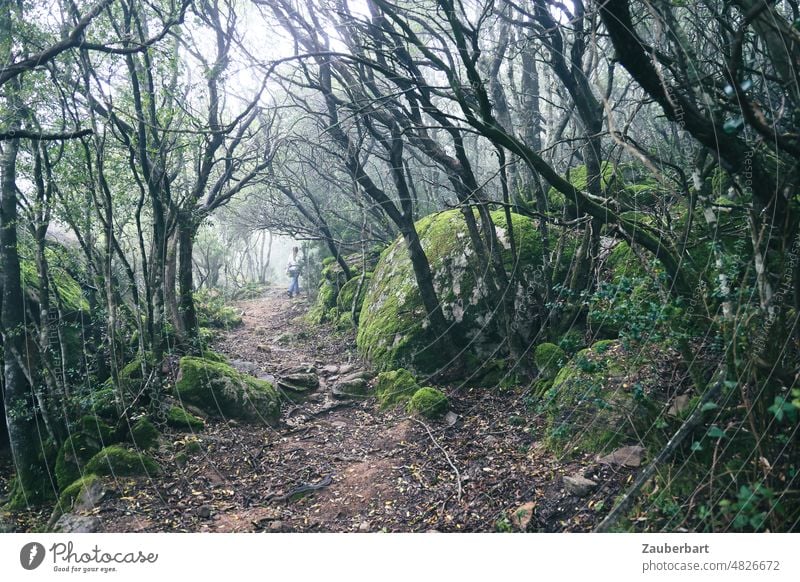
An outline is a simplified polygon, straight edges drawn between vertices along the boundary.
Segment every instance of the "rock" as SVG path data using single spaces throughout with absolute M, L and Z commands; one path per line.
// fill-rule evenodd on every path
M 331 389 L 332 393 L 335 397 L 342 398 L 353 397 L 357 398 L 359 397 L 363 398 L 371 395 L 371 389 L 367 381 L 359 377 L 348 380 L 340 380 L 335 383 Z
M 598 463 L 610 465 L 614 464 L 629 467 L 639 467 L 643 459 L 644 452 L 644 448 L 635 444 L 634 446 L 627 446 L 617 449 L 611 453 L 598 459 Z
M 445 416 L 444 420 L 448 427 L 451 427 L 455 425 L 458 419 L 458 415 L 455 413 L 451 411 L 449 411 Z
M 52 531 L 55 533 L 95 533 L 100 529 L 101 523 L 100 517 L 92 516 L 88 516 L 78 515 L 70 513 L 66 513 L 57 520 Z
M 254 377 L 258 375 L 260 371 L 259 366 L 253 362 L 235 359 L 230 361 L 229 365 L 237 371 L 243 374 L 246 374 Z
M 331 376 L 337 374 L 339 370 L 339 366 L 337 365 L 330 364 L 322 367 L 321 372 L 323 376 Z
M 597 483 L 595 481 L 586 478 L 581 475 L 575 475 L 571 476 L 565 476 L 563 479 L 566 491 L 570 494 L 579 497 L 584 497 L 590 493 L 593 489 L 597 487 Z
M 520 506 L 511 514 L 510 519 L 513 526 L 519 531 L 526 531 L 529 524 L 533 518 L 536 505 L 536 502 L 526 502 Z
M 684 394 L 675 397 L 675 398 L 669 407 L 667 413 L 669 416 L 676 417 L 680 416 L 683 411 L 686 410 L 690 402 L 690 398 L 688 394 Z
M 300 374 L 312 374 L 316 375 L 317 371 L 316 367 L 312 364 L 308 363 L 302 363 L 302 364 L 287 369 L 283 371 L 283 375 Z
M 210 519 L 212 515 L 213 508 L 209 505 L 201 505 L 197 510 L 197 516 L 203 519 Z
M 364 521 L 359 524 L 358 531 L 361 533 L 366 533 L 370 531 L 370 523 L 366 521 Z
M 348 363 L 340 366 L 338 372 L 341 375 L 346 375 L 350 373 L 354 370 L 356 369 L 356 365 L 352 363 Z
M 658 349 L 628 352 L 619 340 L 602 340 L 579 352 L 558 372 L 548 390 L 543 394 L 546 416 L 545 441 L 550 449 L 558 451 L 565 447 L 575 450 L 597 453 L 610 450 L 619 445 L 651 430 L 654 421 L 664 408 L 656 382 L 642 382 L 639 379 L 658 375 Z M 637 391 L 629 388 L 638 383 Z
M 421 373 L 439 372 L 448 362 L 441 342 L 432 335 L 405 242 L 400 237 L 381 254 L 360 312 L 357 340 L 358 349 L 384 371 L 402 367 Z M 488 355 L 497 352 L 505 336 L 501 316 L 494 315 L 502 301 L 498 293 L 493 291 L 481 275 L 480 260 L 471 244 L 466 222 L 460 210 L 450 210 L 425 216 L 415 224 L 422 247 L 430 263 L 434 288 L 439 298 L 443 315 L 452 333 L 469 346 L 469 355 L 484 362 Z M 537 270 L 541 264 L 541 238 L 535 223 L 530 219 L 517 214 L 511 214 L 518 264 L 514 265 L 516 286 L 512 291 L 519 299 L 514 321 L 523 335 L 538 328 L 533 323 L 541 306 L 536 298 L 544 296 L 543 281 Z M 504 211 L 495 211 L 491 213 L 500 244 L 503 259 L 511 265 L 512 257 Z M 553 265 L 560 274 L 571 259 L 574 241 L 564 247 L 563 264 Z M 521 337 L 523 342 L 531 341 L 532 337 Z
M 269 529 L 270 532 L 277 533 L 282 531 L 284 526 L 283 527 L 283 522 L 279 520 L 278 520 L 271 522 Z
M 167 413 L 166 422 L 168 426 L 181 430 L 197 431 L 202 430 L 205 426 L 205 421 L 189 413 L 183 408 L 179 406 L 171 406 Z
M 160 473 L 160 466 L 152 458 L 145 454 L 131 450 L 119 445 L 111 445 L 98 452 L 86 465 L 86 472 L 98 475 L 123 476 L 156 475 Z
M 278 393 L 272 384 L 246 375 L 223 363 L 211 362 L 199 358 L 187 356 L 180 359 L 180 370 L 175 386 L 175 392 L 179 401 L 196 405 L 210 415 L 230 419 L 240 419 L 266 424 L 275 423 L 279 413 L 279 400 Z
M 268 345 L 264 344 L 260 344 L 256 346 L 256 351 L 260 353 L 264 353 L 267 354 L 271 353 L 272 349 Z
M 69 436 L 64 442 L 58 452 L 55 465 L 55 476 L 58 487 L 62 490 L 82 476 L 87 462 L 101 450 L 101 443 L 98 437 L 81 432 L 76 432 Z
M 380 373 L 377 378 L 376 391 L 381 406 L 385 407 L 408 401 L 420 388 L 412 374 L 407 370 L 401 369 Z
M 279 378 L 277 383 L 279 387 L 288 390 L 301 393 L 316 390 L 319 386 L 319 378 L 315 373 L 298 372 L 287 374 Z
M 148 418 L 144 417 L 136 421 L 131 428 L 130 433 L 130 439 L 137 448 L 142 449 L 147 449 L 155 447 L 158 443 L 160 435 L 158 430 Z
M 552 343 L 542 343 L 537 346 L 534 353 L 534 361 L 541 377 L 545 379 L 550 379 L 554 378 L 562 367 L 566 364 L 569 359 L 564 350 L 557 345 Z
M 416 391 L 409 402 L 407 411 L 416 413 L 428 418 L 433 419 L 441 417 L 448 411 L 449 405 L 447 397 L 438 389 L 430 387 L 423 387 Z
M 339 322 L 345 324 L 357 324 L 359 315 L 361 310 L 366 293 L 373 275 L 372 271 L 365 274 L 365 279 L 362 284 L 360 276 L 356 276 L 347 281 L 341 288 L 337 296 L 337 302 L 336 306 L 339 314 Z M 354 301 L 356 304 L 355 309 L 356 321 L 352 320 L 353 306 Z M 356 293 L 360 287 L 360 291 L 356 298 Z

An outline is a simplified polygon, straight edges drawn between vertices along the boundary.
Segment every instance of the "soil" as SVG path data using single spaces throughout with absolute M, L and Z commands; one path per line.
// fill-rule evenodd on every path
M 607 512 L 631 475 L 631 469 L 599 465 L 594 456 L 575 453 L 567 459 L 553 456 L 539 441 L 542 420 L 526 404 L 524 386 L 516 390 L 440 386 L 448 395 L 454 416 L 438 421 L 420 420 L 400 408 L 380 411 L 374 399 L 337 401 L 330 394 L 334 368 L 370 371 L 369 365 L 356 354 L 354 333 L 305 323 L 308 298 L 290 299 L 276 288 L 263 297 L 234 304 L 242 312 L 243 325 L 223 333 L 211 347 L 255 375 L 271 377 L 302 364 L 312 364 L 320 372 L 321 386 L 305 403 L 284 403 L 279 426 L 271 427 L 208 419 L 205 430 L 194 434 L 165 429 L 160 447 L 153 454 L 164 469 L 161 476 L 109 479 L 105 499 L 90 512 L 100 518 L 100 532 L 296 532 L 545 531 L 590 531 Z M 563 476 L 579 474 L 592 478 L 600 485 L 583 499 L 565 492 Z M 323 484 L 330 483 L 305 495 L 290 495 L 298 486 Z M 515 516 L 522 505 L 533 509 L 530 521 Z M 26 523 L 23 529 L 36 529 L 36 523 Z

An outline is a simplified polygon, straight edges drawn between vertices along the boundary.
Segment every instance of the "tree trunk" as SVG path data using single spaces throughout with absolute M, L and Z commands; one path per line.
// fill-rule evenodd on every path
M 187 348 L 190 353 L 200 355 L 199 329 L 193 295 L 193 264 L 192 260 L 194 240 L 198 229 L 195 221 L 192 217 L 190 212 L 185 212 L 178 220 L 178 249 L 179 312 L 181 317 L 183 331 L 187 344 Z
M 1 315 L 4 353 L 4 395 L 5 419 L 16 470 L 15 492 L 10 504 L 17 507 L 26 506 L 42 498 L 45 493 L 39 471 L 38 441 L 34 405 L 31 396 L 31 389 L 20 361 L 25 351 L 24 303 L 17 243 L 17 212 L 16 163 L 19 146 L 19 139 L 7 140 L 0 159 L 0 264 L 3 280 L 3 298 Z

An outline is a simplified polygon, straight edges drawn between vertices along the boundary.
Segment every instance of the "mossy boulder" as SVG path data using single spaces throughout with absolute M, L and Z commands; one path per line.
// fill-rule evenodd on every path
M 90 411 L 99 418 L 107 420 L 115 420 L 118 416 L 115 392 L 109 382 L 105 382 L 102 387 L 93 391 L 89 397 L 90 407 Z
M 87 435 L 91 436 L 98 441 L 104 446 L 116 442 L 114 428 L 104 421 L 97 415 L 85 415 L 78 421 L 78 429 Z
M 81 477 L 89 460 L 101 450 L 103 444 L 97 435 L 75 432 L 65 440 L 58 452 L 55 464 L 55 477 L 59 489 L 63 489 Z
M 138 449 L 147 449 L 155 447 L 158 443 L 160 433 L 149 419 L 143 417 L 138 420 L 131 426 L 130 433 L 130 439 Z
M 202 419 L 195 416 L 186 411 L 185 409 L 179 406 L 171 406 L 167 412 L 166 421 L 168 425 L 179 430 L 199 431 L 205 429 L 205 423 Z
M 124 447 L 120 445 L 112 445 L 101 450 L 88 461 L 85 472 L 100 475 L 123 476 L 156 475 L 160 473 L 160 467 L 156 461 L 147 455 Z
M 419 414 L 427 418 L 435 419 L 440 417 L 447 413 L 449 406 L 447 397 L 438 389 L 431 387 L 423 387 L 416 391 L 409 401 L 408 408 L 409 412 Z
M 360 313 L 366 293 L 373 275 L 373 273 L 369 272 L 365 274 L 363 285 L 360 276 L 354 277 L 345 283 L 338 294 L 337 301 L 337 310 L 339 314 L 339 322 L 346 325 L 357 324 Z M 354 305 L 356 321 L 352 317 Z
M 542 343 L 537 346 L 534 353 L 534 361 L 541 377 L 547 379 L 553 379 L 564 364 L 566 364 L 568 359 L 565 351 L 557 345 L 552 343 Z
M 481 359 L 491 357 L 505 340 L 505 331 L 499 306 L 503 300 L 502 294 L 495 291 L 472 246 L 465 219 L 460 210 L 451 210 L 427 216 L 416 223 L 416 228 L 433 273 L 433 285 L 453 338 L 463 345 L 468 345 L 470 354 Z M 434 373 L 446 365 L 440 344 L 431 333 L 404 239 L 399 238 L 383 252 L 375 270 L 360 313 L 357 347 L 381 370 L 403 367 L 423 373 Z M 530 219 L 516 214 L 511 214 L 518 264 L 514 265 L 504 211 L 491 212 L 501 247 L 501 254 L 507 270 L 514 274 L 514 288 L 508 291 L 514 294 L 516 303 L 515 326 L 525 335 L 535 329 L 533 321 L 541 310 L 542 280 L 536 273 L 542 262 L 542 248 L 539 231 Z
M 89 492 L 98 488 L 102 488 L 102 480 L 97 474 L 88 474 L 83 477 L 78 479 L 63 489 L 58 501 L 58 509 L 59 513 L 63 513 L 71 511 L 76 503 L 80 503 L 81 499 L 89 496 Z M 90 496 L 95 497 L 95 495 Z
M 656 321 L 664 318 L 663 302 L 659 295 L 658 285 L 653 276 L 663 275 L 663 268 L 654 262 L 649 273 L 638 256 L 625 241 L 615 245 L 605 259 L 602 265 L 600 289 L 592 296 L 587 316 L 587 323 L 592 332 L 593 337 L 616 338 L 624 331 L 634 330 L 638 327 L 652 330 Z
M 196 406 L 211 416 L 246 420 L 263 423 L 272 423 L 276 421 L 279 413 L 279 395 L 271 383 L 242 374 L 227 364 L 211 361 L 195 357 L 187 356 L 180 359 L 180 369 L 175 388 L 175 394 L 180 401 Z
M 407 401 L 420 389 L 420 387 L 413 375 L 406 369 L 399 369 L 380 373 L 377 378 L 375 392 L 379 402 L 382 407 L 386 407 Z
M 645 369 L 654 365 L 653 361 L 643 356 L 644 351 L 633 353 L 626 351 L 619 340 L 604 340 L 580 351 L 561 368 L 544 397 L 547 416 L 546 443 L 554 450 L 574 449 L 583 452 L 601 452 L 637 438 L 648 432 L 664 404 L 661 383 L 644 380 L 651 377 Z

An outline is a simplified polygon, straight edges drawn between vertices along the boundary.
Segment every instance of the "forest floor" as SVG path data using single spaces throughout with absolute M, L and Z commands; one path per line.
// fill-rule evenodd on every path
M 569 458 L 556 458 L 538 442 L 542 419 L 525 406 L 524 391 L 440 386 L 449 396 L 453 413 L 447 420 L 421 422 L 401 408 L 381 411 L 374 400 L 342 401 L 333 399 L 329 387 L 340 373 L 370 369 L 356 353 L 353 333 L 307 324 L 302 317 L 309 306 L 305 297 L 289 299 L 282 290 L 274 289 L 261 298 L 234 304 L 242 313 L 243 325 L 224 333 L 211 347 L 227 356 L 236 367 L 259 376 L 276 376 L 301 364 L 313 364 L 320 373 L 321 387 L 303 404 L 284 404 L 278 427 L 265 427 L 231 421 L 209 420 L 204 430 L 193 435 L 167 430 L 154 456 L 165 470 L 158 476 L 109 480 L 104 499 L 91 512 L 99 532 L 290 532 L 548 531 L 589 531 L 603 517 L 628 479 L 632 469 L 599 464 L 594 456 L 575 453 Z M 591 478 L 600 484 L 589 496 L 579 497 L 566 492 L 563 477 L 576 474 Z M 328 484 L 305 496 L 284 497 L 302 485 Z

